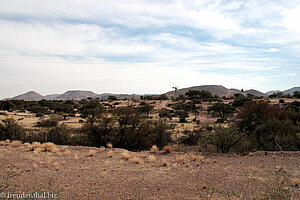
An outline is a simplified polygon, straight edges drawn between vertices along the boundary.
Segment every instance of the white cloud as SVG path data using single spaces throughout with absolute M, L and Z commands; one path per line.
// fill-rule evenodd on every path
M 270 48 L 269 49 L 265 49 L 262 51 L 273 53 L 271 52 L 276 52 L 280 50 L 277 48 Z
M 287 73 L 289 74 L 285 74 L 285 76 L 291 77 L 296 76 L 298 75 L 295 73 Z

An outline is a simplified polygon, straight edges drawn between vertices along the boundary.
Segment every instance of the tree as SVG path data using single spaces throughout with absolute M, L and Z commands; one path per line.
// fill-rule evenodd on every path
M 113 96 L 108 96 L 108 100 L 110 101 L 114 101 L 117 100 L 117 97 Z
M 79 112 L 81 113 L 81 117 L 85 118 L 89 116 L 91 116 L 93 118 L 97 115 L 101 114 L 102 112 L 103 114 L 104 108 L 100 103 L 100 101 L 96 99 L 97 100 L 91 100 L 87 102 L 86 102 L 80 107 Z
M 170 136 L 171 134 L 166 130 L 170 129 L 169 125 L 165 122 L 162 120 L 157 120 L 159 121 L 155 121 L 154 126 L 154 142 L 158 147 L 162 149 L 164 146 L 168 145 L 168 144 L 170 140 Z
M 83 131 L 88 135 L 88 145 L 99 147 L 101 146 L 105 146 L 111 139 L 110 137 L 112 136 L 114 129 L 114 125 L 115 121 L 114 120 L 109 114 L 105 113 L 104 113 L 99 116 L 93 119 L 91 117 L 87 119 L 87 120 L 83 127 Z
M 150 113 L 154 108 L 154 106 L 149 104 L 150 103 L 144 103 L 146 102 L 139 104 L 141 105 L 138 109 L 141 113 L 145 113 L 148 119 Z
M 176 114 L 179 118 L 179 123 L 186 123 L 186 118 L 190 117 L 189 116 L 189 113 L 186 111 L 182 110 L 178 110 L 175 112 L 175 116 Z
M 211 112 L 218 115 L 220 117 L 220 121 L 223 122 L 227 119 L 227 117 L 231 116 L 235 111 L 235 108 L 228 104 L 222 103 L 216 103 L 214 104 L 208 108 L 208 112 L 211 113 Z
M 159 116 L 160 118 L 164 118 L 166 121 L 167 118 L 172 119 L 173 115 L 172 114 L 169 110 L 164 108 L 165 109 L 163 109 L 159 112 Z
M 300 98 L 300 91 L 294 91 L 293 97 L 298 98 Z
M 289 115 L 287 111 L 277 108 L 264 101 L 251 101 L 247 103 L 246 103 L 238 115 L 239 122 L 239 126 L 241 129 L 245 129 L 246 131 L 251 132 L 255 130 L 257 126 L 258 126 L 264 123 L 269 119 L 272 118 L 280 120 L 291 120 Z

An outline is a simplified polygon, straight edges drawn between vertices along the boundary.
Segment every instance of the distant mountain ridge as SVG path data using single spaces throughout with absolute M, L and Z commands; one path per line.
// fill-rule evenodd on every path
M 91 91 L 77 90 L 71 90 L 61 94 L 56 94 L 46 95 L 44 96 L 36 92 L 32 91 L 16 96 L 12 98 L 7 98 L 4 100 L 10 100 L 8 99 L 15 100 L 35 101 L 39 101 L 43 99 L 50 100 L 77 100 L 86 99 L 90 97 L 96 99 L 94 98 L 99 98 L 100 100 L 104 99 L 108 99 L 109 96 L 114 96 L 118 98 L 118 99 L 125 98 L 140 98 L 140 95 L 132 94 L 113 94 L 109 93 L 97 94 Z
M 278 90 L 270 91 L 266 92 L 267 95 L 272 95 L 270 94 L 282 92 L 283 94 L 287 94 L 294 95 L 292 94 L 296 91 L 300 91 L 300 87 L 295 87 L 282 91 Z
M 108 99 L 109 96 L 114 96 L 119 99 L 124 98 L 132 99 L 131 98 L 139 99 L 143 95 L 131 94 L 117 94 L 107 93 L 97 94 L 91 91 L 79 90 L 71 90 L 61 94 L 52 94 L 44 96 L 34 91 L 30 91 L 26 93 L 16 96 L 12 98 L 6 98 L 5 100 L 11 99 L 14 100 L 37 101 L 44 99 L 49 100 L 76 100 L 87 99 L 88 97 L 95 98 L 99 98 L 100 100 L 104 99 Z M 250 94 L 257 96 L 261 96 L 265 97 L 271 94 L 276 93 L 282 91 L 277 90 L 266 92 L 268 93 L 263 93 L 259 91 L 252 89 L 243 91 L 236 89 L 229 89 L 221 85 L 204 85 L 200 86 L 195 86 L 186 88 L 178 89 L 177 91 L 177 95 L 184 94 L 190 90 L 206 90 L 210 91 L 213 95 L 217 95 L 220 97 L 224 96 L 229 97 L 234 96 L 235 93 L 240 93 L 245 95 Z M 283 94 L 293 94 L 294 91 L 300 91 L 300 87 L 294 87 L 283 91 L 282 90 Z M 165 94 L 170 97 L 175 96 L 175 91 L 170 91 L 163 94 Z

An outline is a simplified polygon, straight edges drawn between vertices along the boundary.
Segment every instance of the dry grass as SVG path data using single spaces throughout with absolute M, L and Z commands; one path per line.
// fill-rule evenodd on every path
M 4 141 L 0 141 L 0 146 L 5 146 L 6 144 L 6 142 Z
M 106 150 L 106 148 L 102 146 L 100 148 L 100 152 L 105 152 Z
M 108 146 L 106 147 L 112 149 L 113 147 L 114 146 L 110 143 L 109 143 L 105 146 Z
M 108 158 L 112 158 L 114 154 L 114 152 L 110 150 L 110 152 L 109 150 L 107 154 Z
M 166 146 L 163 148 L 163 152 L 164 151 L 167 153 L 171 153 L 173 150 L 174 149 L 170 146 Z
M 33 151 L 39 148 L 42 148 L 42 146 L 40 142 L 33 142 L 29 147 L 28 145 L 28 149 L 31 151 Z
M 295 187 L 299 187 L 300 185 L 300 179 L 298 178 L 293 178 L 292 181 L 293 186 Z
M 151 148 L 151 150 L 153 153 L 157 153 L 159 150 L 159 148 L 155 145 L 154 144 Z
M 86 155 L 89 157 L 95 156 L 97 152 L 96 150 L 89 150 L 88 154 Z
M 168 166 L 170 164 L 165 160 L 162 161 L 163 165 L 164 166 Z
M 198 155 L 192 155 L 191 158 L 193 161 L 197 161 L 204 162 L 204 156 Z
M 130 158 L 132 157 L 128 151 L 125 151 L 122 153 L 122 157 L 126 160 L 132 159 Z
M 60 169 L 59 163 L 58 162 L 54 162 L 53 164 L 55 168 L 56 171 L 59 171 Z
M 20 147 L 22 144 L 22 142 L 20 141 L 12 141 L 11 146 L 14 147 Z
M 79 158 L 78 154 L 74 154 L 74 159 L 76 160 L 80 159 Z
M 156 157 L 152 155 L 151 154 L 148 158 L 150 162 L 154 163 L 156 161 Z
M 142 159 L 136 156 L 134 158 L 133 156 L 132 162 L 138 164 L 142 164 L 143 163 Z
M 48 143 L 44 143 L 43 142 L 42 147 L 44 150 L 44 151 L 49 152 L 53 152 L 51 151 L 55 148 L 55 144 L 51 142 L 46 142 Z
M 10 140 L 8 138 L 6 141 L 5 139 L 6 144 L 10 144 Z

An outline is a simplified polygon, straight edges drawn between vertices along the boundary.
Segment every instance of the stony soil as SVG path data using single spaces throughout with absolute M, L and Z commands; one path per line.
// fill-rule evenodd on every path
M 247 199 L 259 199 L 266 187 L 272 186 L 278 177 L 285 181 L 285 186 L 292 190 L 294 194 L 299 194 L 299 188 L 293 186 L 291 179 L 300 178 L 300 152 L 259 152 L 242 155 L 209 154 L 174 152 L 167 154 L 161 151 L 157 153 L 150 152 L 129 152 L 131 158 L 127 161 L 122 155 L 125 150 L 121 149 L 104 149 L 84 147 L 58 146 L 59 152 L 41 152 L 29 151 L 25 144 L 15 148 L 10 144 L 0 146 L 0 184 L 7 184 L 8 188 L 3 192 L 23 192 L 27 193 L 40 192 L 58 193 L 59 199 L 158 199 L 207 199 L 211 197 L 215 199 L 239 199 L 243 196 Z M 149 161 L 149 156 L 154 156 L 156 160 Z M 5 176 L 14 175 L 6 181 Z M 284 173 L 276 173 L 280 168 Z

